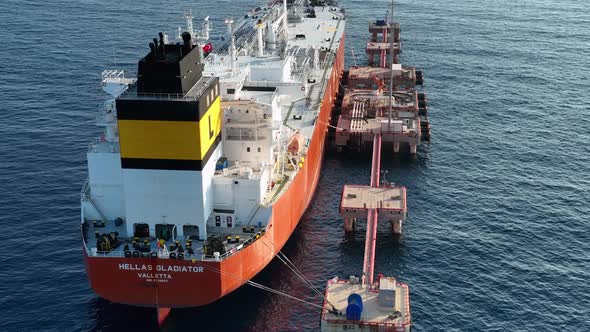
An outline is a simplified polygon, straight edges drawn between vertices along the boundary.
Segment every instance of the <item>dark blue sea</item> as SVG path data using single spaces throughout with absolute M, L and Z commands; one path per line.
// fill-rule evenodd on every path
M 590 331 L 590 120 L 590 3 L 584 0 L 511 0 L 469 1 L 399 0 L 394 15 L 402 23 L 403 64 L 423 68 L 432 126 L 432 144 L 420 148 L 417 158 L 384 156 L 386 179 L 408 187 L 409 212 L 402 239 L 396 241 L 384 226 L 378 237 L 376 272 L 396 276 L 410 284 L 414 331 Z M 182 23 L 182 10 L 191 7 L 197 20 L 210 15 L 218 32 L 224 31 L 222 20 L 229 16 L 239 17 L 248 9 L 263 2 L 220 0 L 216 1 L 156 0 L 132 1 L 96 0 L 1 0 L 0 11 L 0 331 L 158 331 L 154 310 L 110 303 L 95 296 L 86 279 L 79 230 L 79 192 L 86 175 L 86 145 L 101 132 L 94 124 L 95 115 L 106 96 L 100 88 L 100 72 L 110 67 L 135 71 L 136 61 L 148 50 L 147 43 L 160 30 L 172 31 Z M 370 159 L 327 153 L 315 199 L 283 252 L 321 289 L 328 278 L 361 273 L 364 233 L 346 237 L 337 208 L 343 183 L 369 183 Z M 246 286 L 209 307 L 174 311 L 164 331 L 318 331 L 319 310 Z M 364 63 L 363 46 L 368 36 L 368 21 L 383 17 L 389 1 L 343 1 L 348 13 L 347 42 L 348 65 L 353 64 L 351 50 L 354 45 L 357 63 Z M 256 278 L 259 283 L 320 303 L 281 262 L 274 262 Z

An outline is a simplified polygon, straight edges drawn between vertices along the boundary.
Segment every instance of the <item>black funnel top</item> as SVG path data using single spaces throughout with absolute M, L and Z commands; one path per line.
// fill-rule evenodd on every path
M 150 45 L 151 52 L 139 61 L 138 68 L 138 75 L 137 90 L 138 94 L 179 94 L 184 96 L 198 81 L 202 77 L 202 73 L 204 65 L 200 62 L 200 55 L 197 47 L 193 47 L 190 34 L 186 32 L 182 34 L 184 44 L 164 44 L 162 34 L 159 41 L 155 38 Z

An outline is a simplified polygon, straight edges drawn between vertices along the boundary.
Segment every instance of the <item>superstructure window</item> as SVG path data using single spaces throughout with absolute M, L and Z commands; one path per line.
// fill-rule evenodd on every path
M 134 226 L 134 237 L 142 237 L 140 238 L 148 237 L 150 236 L 149 229 L 149 225 L 145 223 L 135 223 Z
M 259 146 L 257 149 L 258 152 L 261 152 L 261 148 Z
M 235 94 L 235 89 L 227 89 L 227 94 Z
M 155 226 L 156 236 L 157 238 L 166 240 L 167 241 L 173 237 L 176 237 L 177 233 L 177 229 L 175 228 L 173 224 L 156 224 Z
M 250 147 L 247 147 L 246 151 L 247 149 L 247 152 L 250 152 Z
M 199 239 L 199 227 L 195 225 L 184 225 L 183 228 L 183 233 L 186 238 L 197 240 Z

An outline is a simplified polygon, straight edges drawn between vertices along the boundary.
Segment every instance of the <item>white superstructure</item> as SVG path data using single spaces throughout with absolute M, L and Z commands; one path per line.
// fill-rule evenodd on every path
M 114 99 L 107 102 L 98 122 L 106 127 L 104 136 L 92 144 L 88 152 L 89 179 L 82 192 L 82 220 L 108 221 L 121 220 L 115 228 L 122 236 L 132 237 L 141 225 L 150 236 L 158 238 L 164 229 L 176 238 L 189 237 L 206 241 L 211 234 L 241 234 L 243 227 L 253 225 L 262 230 L 269 221 L 272 205 L 286 189 L 305 161 L 308 145 L 314 130 L 325 88 L 329 81 L 335 54 L 344 30 L 344 15 L 340 10 L 329 6 L 304 7 L 299 1 L 288 7 L 286 1 L 253 10 L 241 21 L 226 20 L 230 33 L 225 44 L 204 57 L 201 48 L 207 41 L 212 25 L 206 17 L 200 32 L 193 31 L 191 12 L 186 13 L 188 31 L 192 31 L 201 55 L 203 77 L 183 96 L 161 94 L 155 95 L 134 93 L 137 80 L 123 77 L 121 72 L 108 71 L 103 74 L 103 88 L 118 100 L 128 100 L 130 95 L 139 101 L 180 100 L 198 99 L 209 110 L 220 101 L 221 113 L 220 119 L 205 112 L 197 124 L 201 142 L 201 164 L 199 169 L 148 169 L 124 166 L 150 159 L 150 152 L 159 151 L 161 160 L 183 159 L 179 152 L 174 156 L 167 156 L 168 146 L 183 145 L 173 137 L 191 129 L 188 124 L 166 127 L 171 122 L 152 124 L 118 118 Z M 149 141 L 151 149 L 142 157 L 143 150 L 134 146 L 138 138 Z M 157 137 L 135 133 L 138 124 L 159 133 Z M 208 136 L 204 126 L 208 118 L 210 133 L 220 130 L 220 144 L 213 142 L 214 136 Z M 203 140 L 209 140 L 211 149 L 205 153 Z M 160 41 L 168 45 L 168 36 L 162 35 Z M 218 83 L 207 82 L 218 77 Z M 174 43 L 183 38 L 179 33 Z

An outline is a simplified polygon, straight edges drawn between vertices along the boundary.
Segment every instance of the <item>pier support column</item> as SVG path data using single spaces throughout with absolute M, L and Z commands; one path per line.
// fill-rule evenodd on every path
M 393 145 L 393 152 L 395 153 L 399 153 L 400 147 L 400 143 L 398 142 L 394 142 Z
M 410 144 L 410 154 L 416 154 L 417 152 L 417 145 L 415 144 Z
M 396 220 L 393 220 L 392 222 L 392 226 L 393 234 L 400 235 L 401 235 L 402 231 L 402 220 L 400 219 Z
M 355 230 L 356 224 L 356 218 L 345 218 L 345 231 L 347 232 L 351 232 Z

